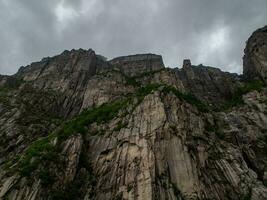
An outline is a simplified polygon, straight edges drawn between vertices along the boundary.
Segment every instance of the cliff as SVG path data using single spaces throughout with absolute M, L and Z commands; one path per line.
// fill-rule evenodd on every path
M 266 45 L 262 45 L 257 53 L 251 50 L 255 45 L 254 39 L 261 44 L 267 41 L 264 28 L 254 32 L 247 44 L 244 59 L 244 75 L 240 75 L 224 72 L 219 69 L 202 65 L 196 66 L 186 59 L 181 69 L 165 68 L 161 56 L 153 54 L 140 54 L 115 58 L 109 61 L 92 50 L 77 50 L 65 51 L 61 54 L 23 67 L 13 76 L 0 76 L 0 199 L 22 200 L 57 199 L 172 199 L 191 200 L 208 199 L 263 200 L 267 198 L 267 91 L 265 78 L 267 54 Z

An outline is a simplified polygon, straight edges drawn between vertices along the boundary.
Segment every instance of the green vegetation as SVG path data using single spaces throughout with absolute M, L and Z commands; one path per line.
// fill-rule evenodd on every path
M 33 143 L 26 151 L 19 161 L 19 167 L 20 173 L 24 176 L 30 176 L 33 170 L 35 170 L 42 161 L 56 161 L 57 159 L 58 153 L 57 155 L 56 147 L 51 144 L 51 139 L 55 137 L 55 136 L 56 135 L 52 134 L 47 137 L 39 140 Z
M 129 192 L 135 187 L 131 184 L 127 185 L 127 192 Z
M 144 87 L 139 88 L 136 94 L 134 94 L 134 97 L 137 97 L 139 104 L 142 100 L 143 102 L 144 97 L 151 93 L 151 92 L 157 90 L 160 86 L 161 88 L 162 84 L 149 84 Z
M 137 97 L 138 101 L 138 103 L 137 104 L 141 102 L 145 96 L 152 92 L 152 91 L 157 89 L 160 85 L 158 84 L 152 84 L 145 87 L 141 87 L 137 92 L 136 94 L 132 95 L 126 99 L 115 101 L 116 102 L 102 104 L 101 106 L 88 110 L 84 111 L 77 117 L 65 123 L 62 127 L 57 133 L 59 137 L 59 139 L 63 139 L 68 137 L 76 133 L 84 134 L 87 131 L 86 126 L 87 126 L 95 122 L 99 124 L 104 123 L 109 121 L 117 116 L 120 110 L 127 108 L 128 105 L 132 102 L 133 102 L 133 98 Z M 125 127 L 125 124 L 118 124 L 118 129 L 121 128 Z
M 10 109 L 13 107 L 13 103 L 12 105 L 11 100 L 14 96 L 13 97 L 13 92 L 20 86 L 23 81 L 18 79 L 14 79 L 13 82 L 7 83 L 6 86 L 0 86 L 0 103 L 2 103 L 3 104 L 5 108 Z
M 100 123 L 104 123 L 112 119 L 117 116 L 120 110 L 124 108 L 128 105 L 128 100 L 120 100 L 118 101 L 104 104 L 96 108 L 88 110 L 83 112 L 77 117 L 65 123 L 62 127 L 58 132 L 59 139 L 64 139 L 76 133 L 85 134 L 87 130 L 86 127 L 87 126 L 95 122 L 99 124 Z
M 9 91 L 9 89 L 5 87 L 0 87 L 0 96 L 5 96 Z
M 139 87 L 141 84 L 135 80 L 137 79 L 133 77 L 131 77 L 125 76 L 126 83 L 127 85 L 131 85 L 137 87 Z
M 41 181 L 41 183 L 44 187 L 51 186 L 55 181 L 54 176 L 46 169 L 44 169 L 38 173 L 40 174 L 38 175 Z
M 181 100 L 183 100 L 187 102 L 192 105 L 196 106 L 199 111 L 204 112 L 209 112 L 210 110 L 210 108 L 206 104 L 202 102 L 193 95 L 189 93 L 186 94 L 182 93 L 173 87 L 171 86 L 165 86 L 163 90 L 166 93 L 172 92 L 175 96 Z
M 55 91 L 46 89 L 47 90 L 40 90 L 35 88 L 31 85 L 27 83 L 24 87 L 20 89 L 19 94 L 16 99 L 16 104 L 21 106 L 21 116 L 24 116 L 17 119 L 17 123 L 23 126 L 27 126 L 31 124 L 44 124 L 44 122 L 48 122 L 57 119 L 57 102 L 59 94 Z
M 225 138 L 225 134 L 219 130 L 215 131 L 216 136 L 221 139 L 223 140 Z
M 205 129 L 208 133 L 209 132 L 215 133 L 216 136 L 221 139 L 224 139 L 225 137 L 224 133 L 222 132 L 221 131 L 218 126 L 216 120 L 214 124 L 215 125 L 213 125 L 208 122 L 207 121 L 205 125 Z
M 59 200 L 63 200 L 82 199 L 82 197 L 84 197 L 86 190 L 82 189 L 85 188 L 82 186 L 87 186 L 86 189 L 88 189 L 88 187 L 92 187 L 92 189 L 89 195 L 90 199 L 93 195 L 94 197 L 95 192 L 93 189 L 96 184 L 96 178 L 93 173 L 93 170 L 89 162 L 87 156 L 89 156 L 83 152 L 85 151 L 82 151 L 80 157 L 77 172 L 77 177 L 72 182 L 68 184 L 64 190 L 62 190 L 54 189 L 51 193 L 51 199 Z M 80 169 L 86 169 L 86 172 L 81 173 Z
M 67 138 L 72 135 L 80 133 L 81 134 L 85 134 L 87 131 L 87 126 L 95 122 L 98 123 L 103 123 L 107 122 L 117 116 L 120 110 L 125 109 L 133 100 L 136 96 L 139 104 L 145 96 L 151 92 L 159 87 L 161 85 L 149 85 L 139 89 L 136 94 L 123 100 L 119 100 L 111 103 L 107 103 L 95 108 L 84 111 L 78 116 L 75 118 L 62 124 L 61 128 L 56 131 L 48 136 L 33 143 L 26 151 L 22 157 L 19 162 L 20 171 L 23 176 L 30 176 L 32 172 L 36 169 L 41 162 L 48 160 L 53 161 L 57 161 L 57 151 L 56 147 L 52 145 L 51 140 L 57 137 L 61 141 Z M 126 124 L 118 124 L 118 129 L 124 127 Z
M 80 179 L 75 179 L 73 182 L 69 183 L 66 187 L 66 189 L 62 190 L 54 190 L 50 193 L 51 195 L 51 199 L 54 200 L 69 200 L 78 199 L 82 199 L 82 193 L 83 195 L 82 187 L 89 183 L 87 181 L 87 176 L 83 177 L 78 178 Z
M 242 96 L 252 91 L 258 91 L 258 92 L 262 91 L 263 88 L 266 87 L 266 84 L 261 81 L 260 81 L 254 80 L 256 81 L 246 82 L 245 82 L 243 86 L 237 89 L 236 91 L 230 100 L 226 103 L 219 109 L 215 109 L 215 111 L 221 111 L 226 110 L 239 105 L 243 105 L 244 103 Z
M 2 103 L 7 107 L 11 106 L 10 105 L 9 95 L 10 89 L 6 87 L 0 87 L 0 103 Z
M 137 92 L 129 96 L 125 99 L 119 100 L 111 103 L 107 103 L 95 108 L 83 111 L 81 114 L 73 119 L 62 124 L 60 128 L 48 136 L 33 143 L 26 151 L 19 161 L 20 171 L 23 176 L 30 176 L 32 172 L 38 167 L 41 162 L 48 161 L 57 161 L 57 151 L 56 147 L 52 144 L 51 140 L 57 137 L 60 141 L 67 139 L 70 136 L 78 133 L 83 134 L 87 133 L 87 128 L 90 124 L 95 123 L 104 123 L 109 121 L 117 116 L 121 110 L 125 109 L 137 99 L 137 102 L 133 106 L 132 110 L 140 103 L 142 102 L 145 96 L 156 90 L 160 87 L 163 87 L 163 92 L 173 92 L 177 97 L 190 103 L 194 105 L 201 111 L 207 111 L 207 107 L 193 96 L 189 94 L 185 94 L 181 93 L 174 88 L 169 86 L 165 86 L 160 84 L 150 84 L 143 87 L 139 88 Z M 114 131 L 118 131 L 122 128 L 126 127 L 127 124 L 123 123 L 120 121 Z M 49 180 L 45 180 L 44 183 L 49 182 Z
M 77 117 L 63 124 L 61 128 L 55 132 L 46 137 L 35 142 L 27 149 L 25 153 L 19 161 L 20 165 L 20 171 L 23 176 L 30 176 L 32 171 L 36 169 L 41 162 L 46 161 L 56 161 L 58 153 L 57 152 L 56 147 L 52 145 L 51 140 L 57 137 L 61 140 L 63 140 L 74 134 L 78 133 L 83 134 L 86 132 L 86 126 L 94 122 L 100 123 L 101 122 L 106 122 L 111 119 L 112 119 L 118 114 L 119 110 L 127 105 L 125 100 L 120 101 L 109 104 L 104 104 L 99 107 L 84 112 Z
M 251 200 L 252 194 L 252 190 L 250 187 L 248 193 L 243 196 L 242 200 Z

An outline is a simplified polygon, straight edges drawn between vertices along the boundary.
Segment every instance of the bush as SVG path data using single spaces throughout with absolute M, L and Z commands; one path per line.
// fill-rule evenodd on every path
M 57 158 L 56 148 L 51 144 L 51 136 L 42 139 L 35 142 L 31 145 L 29 147 L 19 161 L 20 173 L 24 176 L 30 176 L 33 171 L 38 167 L 39 163 L 45 160 L 56 160 Z
M 256 81 L 245 82 L 243 86 L 238 88 L 234 94 L 232 96 L 230 100 L 223 105 L 222 104 L 221 108 L 216 110 L 217 111 L 221 111 L 229 109 L 235 106 L 241 105 L 245 104 L 244 103 L 242 96 L 252 91 L 258 91 L 258 92 L 262 91 L 263 88 L 266 87 L 266 84 L 261 81 L 260 81 L 254 80 Z
M 204 112 L 209 112 L 210 110 L 210 108 L 206 104 L 202 102 L 198 99 L 192 94 L 188 93 L 182 93 L 173 87 L 171 86 L 165 86 L 164 88 L 164 92 L 169 93 L 167 92 L 172 92 L 175 96 L 181 100 L 183 100 L 187 102 L 192 105 L 196 106 L 199 111 Z
M 205 125 L 205 130 L 208 132 L 216 133 L 215 134 L 219 139 L 223 139 L 225 138 L 225 134 L 222 132 L 221 131 L 218 126 L 217 122 L 215 121 L 214 125 L 211 124 L 207 121 Z
M 127 100 L 121 100 L 112 103 L 106 104 L 104 104 L 96 108 L 92 109 L 82 112 L 79 116 L 74 119 L 70 121 L 65 123 L 58 133 L 59 138 L 62 139 L 66 138 L 73 134 L 78 133 L 83 134 L 87 132 L 86 126 L 87 126 L 95 122 L 100 123 L 106 122 L 112 119 L 117 116 L 119 111 L 127 106 L 128 102 Z
M 52 176 L 51 173 L 49 171 L 44 169 L 44 171 L 43 169 L 40 173 L 39 171 L 39 177 L 41 181 L 41 183 L 44 187 L 51 186 L 55 181 L 53 174 Z
M 81 134 L 85 134 L 87 131 L 87 126 L 93 123 L 105 123 L 118 116 L 120 110 L 125 109 L 137 97 L 137 103 L 133 106 L 135 107 L 141 102 L 143 101 L 144 97 L 160 87 L 163 86 L 165 92 L 173 92 L 177 97 L 190 103 L 194 105 L 201 111 L 208 111 L 205 105 L 192 95 L 186 94 L 181 93 L 174 88 L 170 86 L 164 86 L 161 84 L 150 84 L 145 86 L 138 89 L 136 93 L 131 95 L 126 99 L 116 101 L 111 103 L 107 103 L 95 108 L 83 111 L 80 115 L 67 122 L 63 123 L 59 129 L 48 136 L 33 143 L 26 151 L 19 161 L 20 171 L 23 176 L 30 176 L 32 172 L 38 167 L 41 162 L 48 161 L 56 162 L 58 159 L 58 153 L 56 147 L 52 145 L 51 141 L 58 136 L 59 142 L 67 138 L 72 135 L 80 133 Z M 120 121 L 114 131 L 118 131 L 122 128 L 124 128 L 127 124 Z
M 137 80 L 133 77 L 129 77 L 125 76 L 127 86 L 128 85 L 130 85 L 139 87 L 140 85 L 140 83 L 136 81 Z

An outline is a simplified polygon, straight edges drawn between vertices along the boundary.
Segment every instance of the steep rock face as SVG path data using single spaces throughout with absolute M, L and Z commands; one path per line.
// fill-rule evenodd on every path
M 2 195 L 12 199 L 45 199 L 49 197 L 56 199 L 64 195 L 71 196 L 69 185 L 74 188 L 79 187 L 79 199 L 85 199 L 89 196 L 94 199 L 111 199 L 115 198 L 124 199 L 244 199 L 248 198 L 257 199 L 265 199 L 267 194 L 266 188 L 263 184 L 263 175 L 266 170 L 266 155 L 267 145 L 263 139 L 266 135 L 266 103 L 266 90 L 261 93 L 250 93 L 245 98 L 246 105 L 231 112 L 207 113 L 202 113 L 194 106 L 178 98 L 172 93 L 165 93 L 163 87 L 158 90 L 146 96 L 140 104 L 134 105 L 129 104 L 126 108 L 132 110 L 131 112 L 122 110 L 119 115 L 107 123 L 101 125 L 93 124 L 88 127 L 88 131 L 82 137 L 78 134 L 63 141 L 51 140 L 59 149 L 60 161 L 50 161 L 44 166 L 52 171 L 46 174 L 49 178 L 52 173 L 53 181 L 46 186 L 44 178 L 33 171 L 34 182 L 32 183 L 17 175 L 11 177 L 3 178 Z M 81 188 L 76 180 L 86 180 Z M 100 128 L 101 134 L 95 132 Z M 39 165 L 41 172 L 43 165 Z M 250 121 L 254 122 L 253 127 Z
M 162 58 L 160 55 L 150 54 L 139 54 L 137 55 L 125 56 L 112 59 L 110 62 L 113 65 L 119 68 L 125 75 L 130 76 L 134 76 L 142 74 L 146 72 L 156 71 L 164 68 L 164 66 Z
M 0 76 L 0 199 L 22 200 L 53 199 L 128 199 L 139 200 L 143 199 L 218 200 L 248 200 L 267 200 L 267 139 L 267 90 L 265 85 L 260 82 L 247 82 L 240 76 L 209 67 L 192 65 L 189 59 L 185 61 L 182 69 L 172 69 L 164 68 L 161 56 L 149 54 L 120 57 L 109 61 L 89 50 L 80 50 L 66 51 L 52 58 L 46 58 L 41 61 L 22 68 L 14 76 Z
M 181 69 L 170 69 L 166 68 L 158 71 L 154 71 L 150 73 L 146 73 L 145 76 L 136 76 L 137 80 L 143 84 L 154 83 L 163 83 L 167 85 L 171 85 L 176 88 L 181 92 L 194 94 L 197 98 L 210 105 L 217 107 L 219 107 L 223 104 L 231 99 L 238 88 L 243 85 L 240 77 L 236 74 L 232 73 L 224 72 L 217 68 L 204 66 L 202 65 L 197 66 L 191 65 L 190 60 L 187 60 Z
M 34 87 L 44 90 L 52 90 L 61 94 L 59 101 L 61 105 L 59 114 L 65 118 L 73 116 L 77 114 L 87 107 L 86 106 L 98 105 L 112 99 L 109 95 L 98 100 L 92 92 L 96 89 L 100 94 L 102 90 L 103 93 L 114 94 L 110 91 L 117 89 L 110 82 L 110 77 L 107 84 L 105 81 L 105 77 L 94 76 L 113 68 L 104 60 L 100 56 L 96 55 L 94 51 L 90 49 L 88 51 L 80 49 L 78 50 L 65 51 L 61 54 L 51 58 L 45 58 L 40 62 L 33 63 L 29 66 L 21 67 L 15 77 L 19 78 L 26 82 L 31 82 Z M 110 73 L 109 76 L 116 76 L 111 80 L 118 86 L 118 82 L 123 82 L 123 77 L 118 77 L 117 73 Z M 90 93 L 91 97 L 88 97 L 88 93 Z
M 226 72 L 222 72 L 220 69 L 201 65 L 197 66 L 191 65 L 191 61 L 184 63 L 183 68 L 177 71 L 178 79 L 182 81 L 184 86 L 185 90 L 192 93 L 202 100 L 210 104 L 214 105 L 218 105 L 222 104 L 226 101 L 229 100 L 236 90 L 241 85 L 239 75 Z
M 250 79 L 254 79 L 257 78 L 263 80 L 266 84 L 267 82 L 267 42 L 266 44 L 267 38 L 267 26 L 264 27 L 254 32 L 247 42 L 247 45 L 245 51 L 245 55 L 243 59 L 244 64 L 244 68 L 243 72 L 246 78 Z
M 102 67 L 102 65 L 107 65 L 107 63 L 98 59 L 94 51 L 90 50 L 87 51 L 83 50 L 74 50 L 70 51 L 64 51 L 61 55 L 51 58 L 46 58 L 39 62 L 33 63 L 29 66 L 20 68 L 16 76 L 27 82 L 31 81 L 34 87 L 42 89 L 51 89 L 60 92 L 62 95 L 62 108 L 61 115 L 65 117 L 68 116 L 72 116 L 78 113 L 82 102 L 83 91 L 86 85 L 92 76 L 96 74 L 98 68 Z

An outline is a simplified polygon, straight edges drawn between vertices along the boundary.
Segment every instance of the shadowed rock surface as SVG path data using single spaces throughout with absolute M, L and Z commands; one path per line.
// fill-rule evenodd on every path
M 113 66 L 118 67 L 125 75 L 129 76 L 133 76 L 140 75 L 147 72 L 156 71 L 164 68 L 164 66 L 162 58 L 160 55 L 150 54 L 136 54 L 138 55 L 124 56 L 112 59 L 110 62 Z
M 267 68 L 264 63 L 267 59 L 267 54 L 247 53 L 254 43 L 249 42 L 254 38 L 266 43 L 265 27 L 254 33 L 247 44 L 244 62 L 244 76 L 224 72 L 219 69 L 202 65 L 194 66 L 187 58 L 181 69 L 165 68 L 161 56 L 152 54 L 140 54 L 115 58 L 109 61 L 92 50 L 77 50 L 65 51 L 61 54 L 23 67 L 13 76 L 0 76 L 0 199 L 22 200 L 57 199 L 94 199 L 173 200 L 214 200 L 267 200 L 267 91 L 264 72 Z M 260 63 L 254 62 L 260 58 Z
M 254 32 L 247 42 L 247 45 L 244 52 L 245 52 L 244 59 L 243 57 L 244 63 L 244 68 L 243 72 L 246 78 L 249 79 L 260 79 L 266 83 L 267 83 L 267 31 L 267 26 L 264 27 L 259 29 Z

